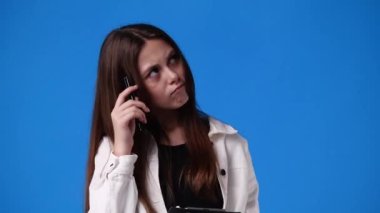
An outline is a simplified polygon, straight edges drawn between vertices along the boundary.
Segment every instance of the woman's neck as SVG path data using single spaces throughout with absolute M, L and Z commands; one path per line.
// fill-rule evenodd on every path
M 161 126 L 167 137 L 168 138 L 161 138 L 161 143 L 166 145 L 170 145 L 173 146 L 183 144 L 187 141 L 185 141 L 184 129 L 179 120 L 178 111 L 176 110 L 172 110 L 168 111 L 160 111 L 160 112 L 156 114 L 157 119 Z

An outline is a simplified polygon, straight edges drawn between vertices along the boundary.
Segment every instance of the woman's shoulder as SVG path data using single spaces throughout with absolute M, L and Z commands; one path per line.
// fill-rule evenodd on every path
M 228 157 L 230 164 L 230 168 L 240 168 L 246 166 L 245 162 L 249 161 L 250 157 L 248 145 L 248 141 L 244 137 L 239 134 L 237 130 L 230 125 L 223 122 L 214 118 L 210 118 L 210 131 L 209 136 L 211 140 L 214 144 L 215 151 L 218 153 L 225 153 L 220 156 L 230 156 Z
M 209 119 L 210 130 L 209 131 L 209 136 L 211 136 L 219 134 L 225 134 L 230 135 L 237 134 L 238 132 L 235 128 L 228 124 L 220 120 L 210 116 Z
M 209 134 L 208 134 L 210 138 L 218 138 L 218 136 L 224 136 L 225 140 L 222 140 L 229 144 L 233 146 L 235 146 L 233 144 L 240 144 L 244 145 L 247 143 L 246 139 L 242 136 L 240 134 L 233 126 L 224 122 L 213 117 L 209 117 L 210 129 Z M 233 142 L 232 145 L 230 142 Z

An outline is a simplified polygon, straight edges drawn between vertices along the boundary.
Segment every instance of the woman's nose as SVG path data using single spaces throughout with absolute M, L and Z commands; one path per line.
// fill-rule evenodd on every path
M 175 83 L 179 80 L 179 75 L 176 70 L 171 69 L 167 67 L 166 70 L 168 80 L 170 84 Z

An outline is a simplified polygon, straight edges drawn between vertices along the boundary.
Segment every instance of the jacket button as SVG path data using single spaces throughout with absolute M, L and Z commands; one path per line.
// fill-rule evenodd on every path
M 226 175 L 226 173 L 225 169 L 221 169 L 220 172 L 221 175 L 224 176 Z

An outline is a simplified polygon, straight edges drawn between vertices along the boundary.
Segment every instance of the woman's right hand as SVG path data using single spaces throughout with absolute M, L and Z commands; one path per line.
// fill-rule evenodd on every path
M 144 112 L 150 112 L 149 108 L 142 102 L 137 99 L 135 100 L 127 100 L 131 93 L 137 90 L 137 85 L 134 85 L 127 88 L 119 94 L 114 107 L 111 113 L 111 117 L 114 131 L 114 145 L 113 154 L 117 156 L 126 155 L 130 154 L 134 143 L 133 138 L 135 132 L 136 126 L 135 118 L 136 119 L 143 123 L 148 123 Z

